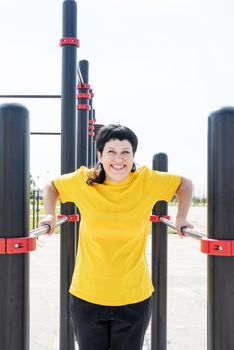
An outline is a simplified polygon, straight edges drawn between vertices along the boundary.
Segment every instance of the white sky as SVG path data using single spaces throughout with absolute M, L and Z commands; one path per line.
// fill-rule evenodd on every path
M 234 65 L 233 35 L 234 37 L 234 2 L 227 0 L 214 1 L 206 0 L 118 0 L 79 0 L 78 5 L 78 37 L 82 43 L 78 51 L 78 59 L 87 59 L 90 64 L 90 82 L 95 94 L 94 104 L 97 122 L 103 124 L 115 122 L 123 123 L 133 129 L 139 137 L 139 149 L 136 156 L 137 163 L 151 165 L 153 153 L 166 152 L 169 158 L 169 171 L 190 177 L 194 183 L 196 192 L 203 195 L 206 187 L 207 147 L 207 119 L 209 114 L 220 107 L 233 105 Z M 62 36 L 62 1 L 54 0 L 0 0 L 0 33 L 1 45 L 0 68 L 0 94 L 61 94 L 61 49 L 57 43 Z M 48 178 L 58 175 L 60 170 L 60 137 L 42 137 L 32 136 L 31 141 L 31 171 L 40 186 Z M 59 101 L 37 100 L 17 100 L 30 109 L 32 131 L 60 131 L 60 108 Z

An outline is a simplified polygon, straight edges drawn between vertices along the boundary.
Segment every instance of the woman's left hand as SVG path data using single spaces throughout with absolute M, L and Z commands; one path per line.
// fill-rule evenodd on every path
M 176 217 L 176 221 L 175 224 L 177 233 L 180 237 L 181 238 L 185 237 L 183 236 L 188 236 L 187 234 L 182 232 L 181 229 L 186 227 L 192 229 L 193 229 L 193 225 L 188 221 L 187 220 L 186 218 L 182 218 L 178 217 L 177 219 Z

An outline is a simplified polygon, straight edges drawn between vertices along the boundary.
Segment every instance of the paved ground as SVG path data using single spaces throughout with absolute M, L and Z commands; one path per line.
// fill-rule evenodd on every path
M 168 350 L 204 350 L 207 348 L 206 343 L 206 256 L 200 253 L 199 242 L 188 238 L 181 240 L 175 235 L 169 235 L 168 250 L 169 261 L 168 264 Z M 55 235 L 51 237 L 42 237 L 45 244 L 43 248 L 39 248 L 33 253 L 31 253 L 31 340 L 31 350 L 59 350 L 59 344 L 59 276 L 59 236 Z M 204 208 L 192 208 L 190 214 L 190 219 L 194 224 L 196 230 L 206 232 L 206 214 Z M 146 332 L 144 350 L 150 350 L 150 329 Z M 147 251 L 147 257 L 150 262 L 151 241 L 149 236 Z M 175 208 L 170 208 L 170 214 L 173 216 L 175 212 Z

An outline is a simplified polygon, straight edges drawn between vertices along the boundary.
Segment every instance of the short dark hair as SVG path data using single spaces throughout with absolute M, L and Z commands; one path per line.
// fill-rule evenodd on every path
M 125 126 L 120 124 L 108 124 L 108 125 L 101 127 L 98 132 L 96 138 L 96 151 L 102 154 L 105 144 L 111 140 L 118 140 L 122 141 L 125 140 L 129 141 L 132 147 L 133 153 L 134 155 L 136 151 L 138 144 L 138 139 L 136 135 L 132 130 Z M 98 163 L 94 170 L 93 174 L 86 181 L 88 185 L 93 185 L 94 182 L 99 183 L 103 183 L 105 180 L 105 172 L 102 164 Z M 134 162 L 131 172 L 133 172 L 136 170 L 136 166 Z
M 134 132 L 132 130 L 125 126 L 120 124 L 110 124 L 100 128 L 97 134 L 96 139 L 96 150 L 100 152 L 102 154 L 105 144 L 111 140 L 121 140 L 119 141 L 127 140 L 131 143 L 133 152 L 134 155 L 136 151 L 138 144 L 138 139 Z

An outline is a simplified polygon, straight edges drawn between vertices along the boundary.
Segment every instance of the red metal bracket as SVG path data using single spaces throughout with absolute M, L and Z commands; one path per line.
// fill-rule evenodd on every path
M 86 99 L 90 99 L 91 97 L 92 96 L 88 93 L 78 93 L 77 96 L 77 98 Z
M 160 221 L 160 219 L 161 217 L 166 219 L 169 220 L 170 220 L 170 216 L 156 215 L 152 215 L 150 216 L 150 220 L 151 222 L 155 222 L 159 223 Z
M 65 37 L 61 39 L 60 40 L 59 44 L 61 48 L 62 46 L 66 45 L 73 45 L 77 47 L 80 47 L 80 43 L 79 39 L 72 37 Z
M 77 86 L 78 89 L 90 89 L 91 86 L 89 86 L 91 85 L 86 83 L 84 84 L 78 83 Z
M 77 107 L 78 110 L 90 110 L 91 109 L 89 104 L 78 104 Z
M 222 256 L 234 256 L 234 240 L 219 240 L 206 238 L 202 238 L 201 241 L 201 252 L 209 255 Z
M 79 216 L 78 214 L 64 215 L 61 214 L 56 217 L 59 219 L 61 219 L 65 217 L 67 218 L 67 221 L 65 222 L 78 222 L 79 220 Z
M 0 238 L 0 254 L 12 254 L 27 253 L 36 250 L 36 237 L 18 237 L 16 238 Z

